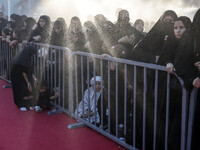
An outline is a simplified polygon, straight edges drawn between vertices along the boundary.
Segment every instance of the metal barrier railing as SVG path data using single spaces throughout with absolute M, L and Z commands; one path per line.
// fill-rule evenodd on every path
M 170 100 L 170 95 L 171 91 L 170 86 L 170 76 L 166 71 L 165 67 L 157 65 L 110 57 L 103 58 L 99 55 L 82 52 L 75 52 L 71 53 L 69 49 L 62 47 L 54 46 L 46 44 L 34 43 L 38 50 L 38 54 L 33 60 L 35 73 L 40 80 L 46 80 L 50 86 L 51 90 L 58 90 L 59 96 L 55 103 L 60 110 L 68 114 L 79 121 L 129 149 L 158 149 L 157 144 L 159 139 L 158 136 L 159 128 L 164 127 L 163 138 L 164 145 L 163 149 L 168 150 L 168 138 L 170 117 L 170 109 L 171 105 Z M 182 108 L 181 119 L 181 126 L 180 145 L 180 150 L 190 149 L 194 110 L 197 90 L 193 91 L 190 97 L 190 109 L 187 105 L 189 101 L 188 93 L 184 87 L 183 80 L 176 75 L 182 87 L 181 98 Z M 101 95 L 99 100 L 95 96 L 94 106 L 99 108 L 94 110 L 94 122 L 90 122 L 90 114 L 88 117 L 84 117 L 84 108 L 81 117 L 75 116 L 75 111 L 79 104 L 84 98 L 84 91 L 90 88 L 89 81 L 91 78 L 99 75 L 104 80 L 101 83 Z M 0 74 L 1 78 L 5 79 L 4 73 L 7 75 L 7 79 L 9 82 L 10 64 L 13 57 L 20 51 L 19 48 L 11 49 L 5 42 L 0 42 L 0 67 L 1 65 Z M 164 125 L 162 126 L 159 122 L 163 115 Z M 96 114 L 99 113 L 100 118 L 100 122 L 97 121 Z M 88 109 L 90 109 L 90 101 L 89 92 L 88 96 L 89 98 Z M 189 119 L 187 120 L 188 112 L 189 110 Z M 94 95 L 96 95 L 96 91 L 94 89 Z M 72 129 L 75 125 L 70 125 Z M 163 114 L 159 114 L 163 111 Z

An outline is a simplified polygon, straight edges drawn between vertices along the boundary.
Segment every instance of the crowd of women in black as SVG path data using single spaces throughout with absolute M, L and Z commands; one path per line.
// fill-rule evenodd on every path
M 87 21 L 82 24 L 78 17 L 73 17 L 68 28 L 63 18 L 59 18 L 52 23 L 50 17 L 45 15 L 40 16 L 38 23 L 31 17 L 21 16 L 14 14 L 10 16 L 11 22 L 0 17 L 2 34 L 1 39 L 7 42 L 13 47 L 23 41 L 45 43 L 58 46 L 67 47 L 72 51 L 80 51 L 102 55 L 102 58 L 109 57 L 115 57 L 137 61 L 162 65 L 166 66 L 166 70 L 171 76 L 171 81 L 177 82 L 173 75 L 175 71 L 183 80 L 185 88 L 190 92 L 193 87 L 200 88 L 200 73 L 199 75 L 200 63 L 200 8 L 195 14 L 192 22 L 187 16 L 178 16 L 174 11 L 170 10 L 165 11 L 148 33 L 143 33 L 143 28 L 144 24 L 142 20 L 137 20 L 134 25 L 131 24 L 128 10 L 123 10 L 119 11 L 118 18 L 116 23 L 110 22 L 104 15 L 99 14 L 94 17 L 95 22 Z M 180 149 L 181 105 L 181 86 L 173 83 L 170 87 L 170 102 L 168 148 L 174 150 Z M 165 108 L 166 98 L 166 74 L 160 73 L 158 77 L 159 81 L 158 86 L 158 99 L 157 140 L 157 149 L 164 149 Z M 153 82 L 148 82 L 147 92 L 148 98 L 146 114 L 147 121 L 146 144 L 146 149 L 152 149 L 153 141 L 153 127 L 154 95 L 151 90 L 155 87 Z M 123 99 L 124 95 L 124 80 L 123 67 L 119 65 L 118 105 L 119 107 L 118 122 L 123 124 L 124 116 L 124 103 Z M 198 141 L 199 137 L 198 126 L 200 125 L 199 118 L 199 102 L 197 101 L 195 116 L 194 132 L 192 142 L 192 149 L 200 149 Z M 137 109 L 136 138 L 136 147 L 142 148 L 142 123 L 141 119 L 142 111 Z M 132 119 L 127 118 L 127 134 L 123 135 L 128 143 L 132 145 L 133 137 Z M 115 117 L 116 113 L 115 106 L 115 100 L 111 101 L 111 133 L 115 135 Z M 128 94 L 127 103 L 129 114 L 133 114 L 131 98 L 132 85 L 127 83 L 127 90 Z M 115 92 L 115 82 L 110 83 L 111 89 L 111 99 L 115 99 L 116 93 Z M 132 82 L 133 68 L 128 66 L 128 83 Z M 107 72 L 103 78 L 105 93 L 107 90 Z M 29 62 L 21 68 L 22 72 L 29 68 Z M 115 67 L 111 68 L 111 77 L 115 78 Z M 30 48 L 33 52 L 27 56 L 32 57 L 35 52 L 32 47 Z M 151 78 L 154 73 L 150 72 L 146 78 Z M 136 102 L 137 108 L 141 107 L 142 103 Z M 29 73 L 32 79 L 36 80 L 34 75 Z M 142 97 L 142 93 L 138 91 L 137 95 Z M 97 68 L 95 75 L 100 75 Z M 31 86 L 27 85 L 29 91 Z M 109 102 L 105 98 L 105 103 Z M 91 77 L 94 75 L 91 71 Z M 139 78 L 137 82 L 140 82 Z M 138 86 L 142 85 L 139 83 Z

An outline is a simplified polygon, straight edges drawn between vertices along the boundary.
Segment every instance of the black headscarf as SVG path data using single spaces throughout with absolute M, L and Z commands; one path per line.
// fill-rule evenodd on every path
M 61 46 L 67 46 L 67 33 L 66 29 L 67 30 L 65 25 L 64 25 L 62 21 L 59 21 L 57 20 L 55 21 L 53 26 L 58 28 L 59 29 L 59 33 L 56 33 L 53 29 L 52 32 L 51 36 L 51 40 L 50 44 L 52 45 Z
M 195 36 L 196 38 L 195 32 L 196 32 L 194 28 L 193 27 L 189 29 L 185 31 L 180 41 L 180 44 L 178 48 L 176 56 L 174 61 L 174 65 L 176 70 L 176 73 L 184 80 L 184 84 L 186 88 L 186 89 L 190 89 L 193 87 L 192 84 L 193 80 L 198 76 L 199 76 L 199 72 L 197 68 L 194 64 L 197 60 L 198 62 L 198 57 L 196 57 L 194 49 L 195 45 Z M 193 26 L 194 26 L 194 21 L 193 22 Z M 197 19 L 193 19 L 195 20 Z
M 160 55 L 159 59 L 157 63 L 160 65 L 165 65 L 170 62 L 173 63 L 174 63 L 174 59 L 177 54 L 179 50 L 179 48 L 180 42 L 182 38 L 185 35 L 183 34 L 180 40 L 176 38 L 174 33 L 170 36 L 168 36 L 168 37 L 164 42 Z M 182 21 L 182 22 L 184 26 L 186 31 L 184 32 L 186 32 L 191 29 L 191 25 L 192 25 L 190 18 L 189 18 L 185 16 L 180 16 L 182 17 L 178 17 L 175 21 L 175 22 L 178 21 Z
M 32 32 L 33 27 L 36 23 L 37 22 L 33 19 L 35 18 L 29 17 L 25 20 L 26 25 L 25 28 L 22 29 L 23 35 L 23 40 L 28 40 Z
M 90 45 L 91 50 L 90 48 L 89 52 L 96 54 L 102 54 L 102 50 L 103 40 L 102 40 L 100 35 L 97 29 L 94 24 L 90 21 L 86 21 L 84 24 L 85 29 L 86 27 L 85 33 L 86 31 L 85 35 L 86 34 L 87 41 L 89 41 Z
M 199 8 L 195 14 L 195 15 L 193 19 L 193 27 L 194 41 L 194 45 L 195 57 L 196 61 L 200 61 L 200 41 L 199 43 L 200 39 L 200 10 Z
M 7 26 L 7 20 L 3 18 L 0 18 L 0 35 L 2 35 L 2 32 L 1 32 L 3 28 Z
M 164 22 L 164 18 L 169 15 L 175 20 L 176 20 L 177 16 L 175 12 L 171 10 L 168 10 L 164 12 L 164 13 L 152 28 L 140 42 L 133 48 L 132 53 L 132 59 L 134 60 L 146 62 L 153 63 L 155 63 L 155 57 L 156 55 L 160 55 L 160 50 L 162 49 L 165 37 L 166 36 L 173 35 L 173 23 L 169 22 Z
M 130 21 L 129 12 L 126 10 L 121 10 L 118 15 L 118 19 L 115 25 L 115 34 L 116 42 L 121 38 L 127 35 L 131 35 L 133 33 L 133 29 L 129 21 Z
M 37 49 L 37 48 L 33 46 L 30 45 L 30 46 L 25 47 L 19 54 L 14 57 L 12 61 L 12 65 L 18 65 L 28 68 L 32 66 L 31 62 L 31 58 L 35 53 L 36 55 Z
M 45 23 L 44 28 L 47 29 L 50 27 L 51 20 L 49 16 L 45 15 L 41 15 L 43 16 L 40 16 L 39 20 L 42 19 L 46 22 Z M 38 20 L 38 23 L 37 23 L 40 28 L 39 22 Z
M 31 35 L 29 40 L 28 40 L 29 42 L 34 41 L 33 38 L 35 36 L 39 35 L 41 36 L 41 40 L 38 42 L 45 43 L 49 43 L 50 41 L 50 34 L 51 30 L 50 32 L 51 25 L 51 21 L 50 17 L 46 15 L 42 15 L 41 17 L 40 15 L 39 21 L 38 21 L 36 29 L 34 30 L 33 31 Z M 44 27 L 41 27 L 39 23 L 40 19 L 42 19 L 46 22 L 45 23 Z
M 24 27 L 24 22 L 21 16 L 16 14 L 12 14 L 11 17 L 14 21 L 14 25 L 13 29 L 17 28 L 21 28 Z

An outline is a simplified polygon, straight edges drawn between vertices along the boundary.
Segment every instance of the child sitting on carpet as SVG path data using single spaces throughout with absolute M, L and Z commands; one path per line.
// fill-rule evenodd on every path
M 76 116 L 84 118 L 88 121 L 89 121 L 89 115 L 90 117 L 90 123 L 94 123 L 95 121 L 95 112 L 96 114 L 96 123 L 100 123 L 100 118 L 97 105 L 98 105 L 98 100 L 100 99 L 101 93 L 101 77 L 97 75 L 95 79 L 94 76 L 90 81 L 91 87 L 85 91 L 84 95 L 84 99 L 79 103 L 78 107 L 75 111 L 75 115 L 78 115 Z M 95 98 L 96 96 L 96 100 L 95 102 Z M 96 82 L 95 81 L 96 78 Z M 88 94 L 89 92 L 89 96 Z
M 35 107 L 36 112 L 42 112 L 44 108 L 45 109 L 50 109 L 51 107 L 50 101 L 56 99 L 58 96 L 58 92 L 52 93 L 50 91 L 48 88 L 48 87 L 45 81 L 42 81 L 39 91 L 39 93 L 36 97 L 37 103 Z

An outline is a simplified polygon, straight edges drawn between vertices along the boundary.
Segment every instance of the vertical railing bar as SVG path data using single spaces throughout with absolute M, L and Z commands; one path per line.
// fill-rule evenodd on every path
M 170 95 L 169 86 L 170 80 L 170 76 L 171 75 L 167 74 L 167 89 L 166 104 L 166 117 L 165 132 L 165 150 L 168 150 L 168 132 L 169 118 L 169 101 Z
M 146 132 L 146 100 L 147 86 L 146 72 L 146 68 L 144 68 L 144 84 L 143 99 L 143 131 L 142 144 L 142 146 L 143 144 L 142 149 L 145 150 L 146 140 L 145 142 L 146 136 L 145 138 Z
M 115 105 L 116 113 L 116 117 L 115 115 L 116 119 L 116 126 L 115 124 L 116 128 L 115 127 L 116 131 L 116 137 L 118 137 L 118 62 L 116 62 L 116 74 L 115 72 L 116 76 L 116 82 L 115 80 L 116 84 L 115 91 L 115 95 L 116 107 Z
M 112 132 L 111 131 L 111 127 L 110 124 L 111 126 L 111 121 L 110 108 L 110 61 L 108 61 L 108 133 Z
M 138 67 L 134 66 L 134 78 L 133 76 L 134 80 L 133 78 L 134 83 L 133 81 L 134 86 L 133 91 L 133 147 L 136 147 L 136 97 L 137 99 L 136 95 L 137 91 L 136 93 L 137 87 L 137 79 L 136 81 L 137 77 L 137 71 L 136 73 L 137 69 L 137 68 Z
M 155 97 L 154 101 L 155 99 L 154 107 L 155 111 L 154 109 L 154 132 L 153 135 L 154 133 L 153 138 L 153 150 L 157 149 L 156 148 L 156 136 L 157 132 L 156 134 L 157 127 L 157 123 L 156 125 L 157 119 L 157 107 L 158 93 L 158 70 L 156 70 L 155 74 L 156 72 L 155 77 L 155 88 L 153 89 L 155 89 L 154 93 Z
M 59 70 L 58 75 L 58 83 L 59 91 L 59 95 L 62 95 L 61 94 L 61 77 L 60 79 L 61 75 L 61 50 L 59 49 L 56 50 L 59 51 L 59 60 L 56 61 L 58 61 L 58 65 L 59 69 L 57 70 Z M 58 97 L 59 99 L 59 106 L 61 106 L 61 97 L 60 96 Z
M 101 64 L 100 68 L 101 66 L 101 115 L 100 113 L 101 117 L 100 116 L 101 120 L 101 128 L 103 131 L 103 120 L 105 119 L 103 115 L 104 108 L 103 107 L 103 84 L 104 86 L 103 81 L 103 61 L 101 58 L 100 66 Z
M 75 82 L 76 92 L 75 90 L 76 94 L 76 99 L 75 97 L 76 103 L 76 109 L 78 106 L 78 83 L 77 70 L 77 55 L 75 55 Z M 82 98 L 82 100 L 83 100 L 83 99 Z
M 97 103 L 96 94 L 96 59 L 93 59 L 93 70 L 94 76 L 93 74 L 94 78 L 94 90 L 95 88 L 94 93 L 95 97 L 93 98 L 95 98 L 94 103 L 95 108 L 94 112 L 95 118 L 95 127 L 96 125 L 96 108 L 97 104 L 95 103 Z
M 192 135 L 193 131 L 194 120 L 196 107 L 197 98 L 197 94 L 199 89 L 197 88 L 193 88 L 193 89 L 190 96 L 190 100 L 189 111 L 188 126 L 187 141 L 187 145 L 186 150 L 191 150 Z
M 62 107 L 65 108 L 65 80 L 66 72 L 65 74 L 66 60 L 66 56 L 65 58 L 66 51 L 62 51 L 62 64 L 63 62 L 62 69 L 62 95 L 63 93 L 62 98 Z
M 81 83 L 82 87 L 81 88 L 82 100 L 84 99 L 84 81 L 83 70 L 84 72 L 83 65 L 83 56 L 81 56 Z M 85 113 L 83 108 L 83 115 Z M 84 105 L 84 102 L 83 103 Z
M 124 72 L 124 78 L 125 76 L 124 83 L 124 137 L 127 137 L 126 136 L 127 125 L 127 64 L 124 64 L 124 69 L 125 67 Z M 125 138 L 125 142 L 126 140 L 126 138 Z

